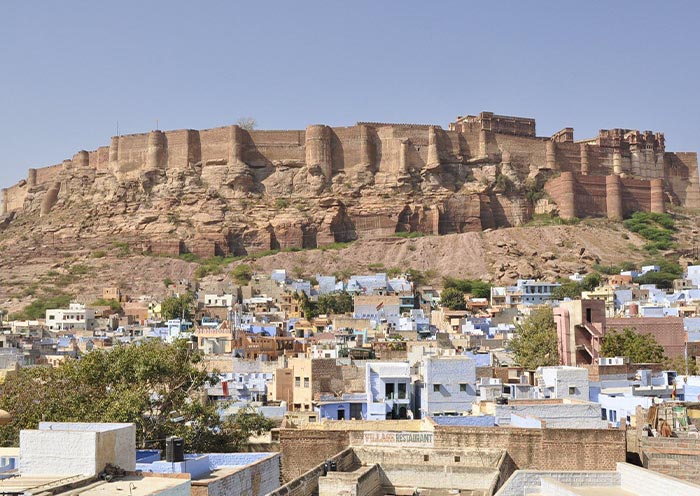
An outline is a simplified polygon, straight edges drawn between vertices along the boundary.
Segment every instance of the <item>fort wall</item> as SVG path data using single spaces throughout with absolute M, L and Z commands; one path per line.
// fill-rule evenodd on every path
M 11 211 L 17 211 L 22 210 L 27 193 L 27 189 L 26 181 L 19 184 L 3 189 L 0 193 L 2 197 L 0 201 L 0 214 L 4 214 Z
M 170 252 L 185 250 L 206 254 L 247 253 L 274 248 L 311 247 L 321 243 L 367 237 L 391 236 L 400 230 L 445 234 L 519 225 L 531 218 L 533 207 L 521 191 L 494 188 L 494 174 L 504 174 L 520 185 L 534 176 L 547 181 L 545 188 L 558 206 L 562 217 L 606 216 L 621 219 L 636 210 L 664 211 L 664 201 L 700 209 L 700 193 L 696 154 L 665 152 L 663 134 L 620 129 L 601 130 L 595 138 L 575 142 L 573 129 L 566 127 L 551 137 L 536 137 L 534 119 L 484 114 L 460 118 L 446 130 L 434 125 L 376 123 L 366 122 L 346 127 L 331 127 L 320 124 L 301 130 L 245 130 L 235 125 L 199 130 L 160 131 L 113 137 L 108 145 L 88 152 L 82 150 L 61 164 L 29 170 L 27 179 L 3 191 L 0 207 L 3 212 L 20 211 L 27 207 L 47 213 L 56 202 L 80 188 L 92 181 L 112 174 L 120 183 L 154 177 L 153 170 L 169 176 L 181 171 L 200 175 L 204 184 L 221 188 L 223 183 L 247 194 L 246 183 L 274 195 L 267 183 L 284 188 L 283 174 L 297 174 L 289 169 L 309 168 L 306 178 L 318 177 L 314 167 L 323 174 L 314 187 L 301 180 L 288 191 L 313 198 L 333 194 L 341 176 L 348 186 L 370 185 L 375 191 L 400 192 L 407 203 L 375 202 L 368 208 L 361 197 L 352 197 L 339 209 L 331 210 L 325 219 L 277 219 L 267 227 L 234 234 L 220 233 L 214 226 L 198 228 L 199 241 L 170 240 L 160 248 Z M 482 187 L 471 188 L 464 183 L 484 180 Z
M 559 176 L 552 179 L 545 186 L 547 192 L 558 205 L 560 215 L 564 218 L 595 216 L 605 216 L 612 218 L 620 219 L 628 216 L 635 211 L 652 211 L 652 199 L 655 198 L 654 211 L 664 212 L 663 202 L 660 200 L 663 181 L 659 180 L 650 181 L 628 178 L 621 178 L 615 175 L 599 176 L 583 175 L 579 173 L 564 172 Z
M 434 126 L 375 124 L 368 123 L 349 127 L 310 126 L 310 130 L 321 129 L 327 135 L 320 141 L 312 136 L 307 139 L 307 131 L 241 131 L 239 145 L 246 163 L 252 167 L 267 167 L 279 165 L 302 165 L 317 158 L 313 150 L 306 150 L 313 143 L 324 141 L 330 175 L 361 165 L 371 170 L 393 174 L 435 165 L 435 155 L 439 163 L 456 164 L 475 158 L 499 158 L 504 151 L 509 152 L 513 167 L 524 172 L 537 168 L 581 173 L 587 175 L 607 175 L 615 173 L 642 179 L 664 178 L 667 190 L 682 204 L 689 202 L 700 208 L 700 191 L 698 187 L 697 158 L 696 153 L 673 153 L 650 150 L 633 150 L 608 146 L 609 142 L 602 138 L 585 142 L 562 141 L 526 135 L 504 134 L 470 125 L 446 131 Z M 233 146 L 231 126 L 201 130 L 179 130 L 162 133 L 162 151 L 154 149 L 152 139 L 155 133 L 145 133 L 115 137 L 109 147 L 103 146 L 94 151 L 76 154 L 70 166 L 78 168 L 89 167 L 98 170 L 110 169 L 119 176 L 127 177 L 156 166 L 173 169 L 184 169 L 192 165 L 226 165 L 230 160 L 230 151 Z M 36 185 L 46 189 L 61 169 L 60 165 L 36 169 Z

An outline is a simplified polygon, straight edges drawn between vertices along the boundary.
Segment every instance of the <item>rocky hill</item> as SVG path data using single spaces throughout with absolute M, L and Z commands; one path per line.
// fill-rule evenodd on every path
M 625 229 L 621 223 L 592 218 L 573 225 L 530 226 L 469 233 L 411 238 L 389 237 L 334 245 L 321 249 L 271 252 L 262 256 L 219 259 L 213 265 L 205 260 L 189 261 L 176 257 L 148 255 L 133 252 L 128 244 L 110 239 L 92 239 L 70 249 L 52 243 L 50 235 L 33 234 L 17 225 L 6 231 L 0 246 L 0 309 L 10 312 L 20 311 L 37 298 L 63 293 L 87 304 L 97 299 L 105 286 L 118 286 L 131 295 L 149 294 L 157 297 L 166 294 L 164 280 L 197 279 L 205 290 L 215 290 L 231 280 L 230 272 L 237 264 L 248 264 L 256 271 L 267 272 L 276 268 L 285 268 L 293 275 L 309 277 L 319 273 L 346 277 L 350 274 L 411 269 L 421 275 L 426 282 L 441 286 L 443 276 L 483 279 L 498 284 L 508 284 L 519 278 L 542 278 L 550 280 L 576 272 L 587 273 L 595 263 L 616 264 L 629 261 L 638 263 L 651 257 L 642 247 L 646 241 Z M 697 216 L 675 213 L 679 248 L 691 249 L 697 236 Z M 690 258 L 680 259 L 689 263 Z

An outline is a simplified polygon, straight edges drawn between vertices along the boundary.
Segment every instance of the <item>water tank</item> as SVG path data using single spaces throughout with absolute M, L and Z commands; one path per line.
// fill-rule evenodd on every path
M 166 438 L 166 462 L 180 462 L 184 461 L 184 441 L 181 437 L 170 436 Z
M 630 303 L 629 306 L 629 317 L 634 317 L 638 316 L 639 312 L 639 305 L 636 303 Z

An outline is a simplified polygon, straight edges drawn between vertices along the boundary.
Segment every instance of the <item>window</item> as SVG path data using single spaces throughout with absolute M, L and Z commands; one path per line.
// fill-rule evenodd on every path
M 307 388 L 309 387 L 309 382 L 310 382 L 308 377 L 305 377 L 304 380 L 304 387 Z
M 301 380 L 299 376 L 298 376 L 296 377 L 295 378 L 295 387 L 300 387 L 301 383 L 300 385 L 300 380 Z
M 433 392 L 440 392 L 440 386 L 441 388 L 440 384 L 434 384 L 433 387 Z
M 603 420 L 607 420 L 607 412 L 605 408 L 601 408 L 601 419 Z
M 575 386 L 569 386 L 568 391 L 569 391 L 569 395 L 574 395 L 576 394 L 576 390 Z
M 459 388 L 460 392 L 467 392 L 467 384 L 465 383 L 461 383 L 460 385 L 459 383 Z
M 427 454 L 423 456 L 424 462 L 428 462 L 429 460 L 429 454 L 428 456 Z
M 460 462 L 460 456 L 454 456 L 454 462 Z
M 398 398 L 401 399 L 406 399 L 406 384 L 404 383 L 399 383 L 398 386 Z

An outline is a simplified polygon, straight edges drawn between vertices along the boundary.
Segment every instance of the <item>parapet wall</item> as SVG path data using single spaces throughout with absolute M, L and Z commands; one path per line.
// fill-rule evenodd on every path
M 505 449 L 516 467 L 520 469 L 551 470 L 614 470 L 617 462 L 626 461 L 625 431 L 610 429 L 528 429 L 493 427 L 460 427 L 434 426 L 434 449 L 468 448 L 473 449 Z M 357 430 L 348 431 L 332 430 L 280 429 L 283 480 L 291 480 L 349 446 L 362 446 L 364 433 L 358 422 Z M 381 426 L 374 425 L 367 430 L 382 430 Z M 304 457 L 297 456 L 301 452 L 306 453 Z

